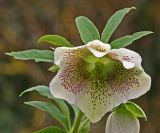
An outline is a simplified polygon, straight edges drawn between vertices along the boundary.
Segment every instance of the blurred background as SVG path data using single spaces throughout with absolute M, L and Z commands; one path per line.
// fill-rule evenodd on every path
M 123 36 L 127 34 L 131 34 L 137 31 L 146 30 L 150 30 L 155 33 L 135 42 L 127 48 L 129 48 L 139 53 L 143 59 L 143 66 L 147 73 L 151 75 L 152 79 L 152 88 L 148 93 L 135 101 L 143 108 L 148 117 L 148 121 L 140 120 L 141 124 L 141 133 L 160 133 L 160 54 L 160 0 L 0 0 L 0 133 L 31 133 L 44 127 L 56 124 L 58 124 L 45 113 L 36 109 L 23 104 L 23 102 L 31 100 L 38 100 L 43 99 L 35 93 L 27 94 L 20 98 L 19 95 L 22 91 L 30 87 L 41 84 L 42 85 L 48 85 L 54 75 L 47 70 L 53 63 L 35 63 L 32 61 L 24 61 L 16 60 L 4 54 L 6 52 L 24 50 L 36 48 L 41 49 L 50 49 L 50 45 L 46 44 L 37 44 L 37 40 L 41 35 L 48 34 L 58 34 L 66 38 L 75 45 L 83 45 L 76 28 L 74 20 L 78 16 L 83 15 L 88 17 L 95 23 L 101 33 L 109 17 L 116 11 L 125 7 L 136 6 L 137 10 L 131 11 L 125 18 L 114 34 L 111 40 Z M 104 130 L 107 117 L 104 117 L 100 122 L 93 125 L 90 133 L 104 133 Z

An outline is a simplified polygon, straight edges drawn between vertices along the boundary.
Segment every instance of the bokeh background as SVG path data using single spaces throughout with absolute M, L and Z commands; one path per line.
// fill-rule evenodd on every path
M 43 99 L 35 93 L 26 94 L 26 95 L 20 98 L 19 95 L 22 91 L 30 87 L 41 84 L 48 85 L 53 76 L 54 75 L 47 70 L 53 63 L 35 63 L 32 61 L 22 61 L 16 60 L 4 54 L 6 52 L 31 49 L 33 48 L 44 49 L 50 49 L 50 45 L 46 44 L 38 44 L 37 40 L 41 35 L 48 34 L 58 34 L 64 36 L 75 45 L 81 45 L 83 44 L 80 38 L 74 21 L 77 16 L 83 15 L 88 17 L 95 23 L 101 33 L 109 17 L 116 11 L 125 7 L 136 6 L 137 10 L 131 11 L 125 18 L 112 37 L 112 40 L 119 37 L 138 31 L 145 30 L 150 30 L 155 32 L 153 34 L 137 41 L 128 47 L 133 50 L 138 52 L 143 57 L 143 66 L 147 73 L 151 75 L 152 79 L 152 87 L 150 92 L 135 101 L 144 109 L 148 117 L 148 121 L 140 120 L 141 124 L 141 133 L 160 133 L 160 0 L 0 0 L 0 133 L 31 133 L 35 130 L 38 130 L 46 126 L 57 124 L 55 121 L 43 112 L 23 104 L 23 102 L 31 100 L 38 100 Z M 107 117 L 104 117 L 100 122 L 93 125 L 90 133 L 104 133 L 105 122 Z

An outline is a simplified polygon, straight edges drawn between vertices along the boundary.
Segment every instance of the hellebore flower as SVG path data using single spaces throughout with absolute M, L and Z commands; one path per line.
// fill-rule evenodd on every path
M 65 47 L 59 47 L 55 49 L 54 56 L 54 63 L 59 66 L 59 70 L 57 74 L 53 79 L 50 84 L 50 90 L 52 95 L 57 98 L 63 99 L 70 103 L 78 106 L 82 112 L 84 112 L 91 122 L 96 122 L 100 120 L 104 115 L 106 113 L 122 103 L 124 103 L 131 99 L 137 98 L 145 93 L 150 89 L 151 81 L 150 76 L 145 73 L 141 65 L 142 60 L 139 54 L 133 51 L 129 50 L 125 48 L 115 49 L 111 49 L 110 45 L 102 42 L 98 40 L 95 40 L 90 42 L 85 45 L 71 48 Z
M 130 113 L 129 112 L 125 112 L 119 111 L 121 112 L 117 111 L 119 112 L 112 112 L 109 116 L 107 121 L 105 133 L 139 133 L 140 127 L 139 120 L 134 116 Z

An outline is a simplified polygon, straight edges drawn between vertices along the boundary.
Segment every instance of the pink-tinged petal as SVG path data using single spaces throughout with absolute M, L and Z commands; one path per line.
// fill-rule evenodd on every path
M 86 45 L 90 51 L 94 54 L 94 56 L 98 57 L 102 57 L 106 55 L 110 50 L 111 48 L 109 44 L 106 44 L 98 40 L 93 40 L 95 41 L 92 41 L 86 44 Z
M 119 49 L 114 49 L 109 52 L 109 55 L 113 58 L 121 61 L 123 65 L 126 69 L 130 69 L 136 66 L 138 67 L 140 66 L 142 61 L 141 56 L 137 53 L 131 50 L 125 48 L 121 48 Z
M 128 113 L 122 112 L 114 112 L 110 114 L 107 120 L 105 133 L 139 133 L 140 129 L 140 126 L 139 121 L 136 117 L 132 116 L 133 115 Z

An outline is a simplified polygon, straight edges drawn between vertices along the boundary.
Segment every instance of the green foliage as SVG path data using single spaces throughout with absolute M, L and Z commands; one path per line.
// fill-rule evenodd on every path
M 135 7 L 130 7 L 132 8 L 125 8 L 121 10 L 118 11 L 112 15 L 105 26 L 104 30 L 103 31 L 101 36 L 101 40 L 106 43 L 108 43 L 109 40 L 111 36 L 121 22 L 123 18 L 131 9 L 135 9 Z
M 146 121 L 147 119 L 147 118 L 143 110 L 136 104 L 132 102 L 128 101 L 125 105 L 126 109 L 130 112 L 135 116 L 138 117 L 145 118 Z
M 89 18 L 82 16 L 80 16 L 76 18 L 75 22 L 82 40 L 84 43 L 85 44 L 87 44 L 89 42 L 98 39 L 96 40 L 100 40 L 100 36 L 98 31 L 96 27 L 92 22 L 92 21 L 88 19 Z
M 60 68 L 56 65 L 54 65 L 48 69 L 49 71 L 53 72 L 57 72 L 59 69 Z
M 69 124 L 67 119 L 65 115 L 63 115 L 59 109 L 54 105 L 48 102 L 36 101 L 28 101 L 30 102 L 25 102 L 25 104 L 33 106 L 42 110 L 48 113 L 49 114 L 63 125 L 66 130 L 69 130 L 70 128 L 70 124 Z
M 137 40 L 144 36 L 148 35 L 149 34 L 154 33 L 150 31 L 140 31 L 142 32 L 137 32 L 132 35 L 127 35 L 123 37 L 117 39 L 111 42 L 111 48 L 114 49 L 115 48 L 116 49 L 124 47 L 132 43 L 132 42 Z
M 42 50 L 32 49 L 30 50 L 22 51 L 14 52 L 6 53 L 7 55 L 12 56 L 16 59 L 25 60 L 35 60 L 35 62 L 53 62 L 54 56 L 54 52 L 50 50 Z
M 45 36 L 41 36 L 38 40 L 38 43 L 42 42 L 46 42 L 57 46 L 72 47 L 72 46 L 69 41 L 67 41 L 64 37 L 57 35 L 43 35 Z
M 64 127 L 67 132 L 71 130 L 72 130 L 71 127 L 70 115 L 70 111 L 67 105 L 64 101 L 64 100 L 57 99 L 55 98 L 50 94 L 49 87 L 43 85 L 39 85 L 34 87 L 33 87 L 26 90 L 21 93 L 20 96 L 28 92 L 35 91 L 36 91 L 41 95 L 54 100 L 57 103 L 58 107 L 48 102 L 36 101 L 25 102 L 25 104 L 33 106 L 42 110 L 46 112 L 52 116 L 54 118 L 60 122 Z M 79 121 L 81 121 L 81 122 L 79 130 L 79 133 L 88 133 L 88 132 L 90 128 L 90 121 L 85 117 Z M 74 119 L 77 119 L 80 111 L 77 106 L 72 105 L 73 111 L 74 109 L 75 117 Z M 45 132 L 46 131 L 50 130 L 53 131 L 50 129 L 44 129 Z M 34 132 L 37 133 L 42 132 L 43 130 L 41 130 L 41 132 Z
M 54 98 L 51 94 L 48 86 L 40 85 L 36 86 L 35 86 L 28 89 L 22 92 L 20 95 L 21 96 L 25 93 L 33 91 L 36 91 L 41 95 L 51 99 L 55 100 L 55 101 L 63 114 L 64 114 L 68 121 L 68 122 L 70 126 L 70 112 L 68 108 L 68 107 L 64 101 L 64 100 Z
M 79 111 L 80 111 L 78 107 L 75 105 L 71 105 L 75 115 L 76 118 L 77 116 Z
M 91 125 L 90 121 L 84 116 L 85 118 L 81 120 L 81 123 L 79 129 L 79 133 L 89 133 L 89 132 Z
M 84 115 L 82 119 L 81 120 L 79 129 L 78 133 L 88 133 L 90 129 L 90 122 L 86 116 Z M 75 116 L 75 118 L 77 118 L 80 111 L 78 107 L 75 105 L 71 105 L 73 109 Z
M 59 128 L 51 126 L 52 127 L 48 127 L 43 129 L 39 131 L 33 132 L 36 133 L 67 133 L 65 131 Z
M 113 111 L 126 113 L 130 113 L 131 114 L 135 117 L 140 117 L 145 119 L 146 121 L 147 119 L 147 118 L 143 110 L 136 104 L 132 102 L 128 101 L 128 102 L 121 105 L 115 108 Z
M 29 92 L 33 91 L 37 91 L 40 95 L 45 96 L 51 99 L 54 99 L 50 92 L 48 87 L 43 85 L 37 85 L 39 86 L 35 86 L 28 89 L 22 92 L 20 95 L 21 96 L 26 93 Z

